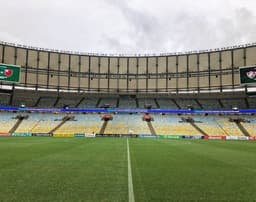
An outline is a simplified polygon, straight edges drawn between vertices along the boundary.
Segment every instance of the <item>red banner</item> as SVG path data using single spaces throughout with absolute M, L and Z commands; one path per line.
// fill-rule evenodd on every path
M 12 135 L 9 133 L 0 133 L 0 137 L 8 137 Z
M 226 136 L 204 136 L 204 139 L 209 140 L 226 140 Z
M 256 141 L 256 136 L 252 137 L 249 137 L 249 140 L 254 141 Z

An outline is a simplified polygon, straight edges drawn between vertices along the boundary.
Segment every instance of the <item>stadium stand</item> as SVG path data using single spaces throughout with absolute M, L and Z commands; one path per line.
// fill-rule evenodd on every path
M 254 118 L 252 117 L 245 117 L 246 121 L 247 122 L 242 122 L 241 124 L 245 127 L 248 132 L 249 132 L 250 136 L 256 136 L 256 120 L 254 116 Z
M 37 102 L 37 107 L 53 108 L 55 103 L 56 103 L 57 99 L 57 97 L 40 97 L 38 104 Z
M 194 99 L 185 99 L 179 98 L 181 99 L 176 99 L 177 104 L 179 105 L 181 109 L 188 109 L 188 107 L 192 107 L 194 109 L 201 109 L 201 108 Z
M 16 106 L 20 106 L 22 105 L 28 107 L 35 107 L 35 105 L 38 99 L 38 97 L 34 95 L 32 96 L 28 96 L 25 94 L 22 96 L 18 96 L 13 99 L 13 105 Z
M 4 106 L 8 106 L 9 105 L 10 95 L 4 94 L 0 94 L 0 107 L 1 105 Z
M 157 98 L 157 102 L 159 103 L 161 109 L 179 109 L 177 105 L 173 102 L 173 100 L 169 98 L 170 99 L 166 98 Z
M 122 108 L 128 108 L 132 109 L 139 108 L 139 105 L 136 99 L 129 96 L 121 96 L 119 100 L 119 106 L 117 107 Z
M 140 114 L 118 114 L 113 116 L 113 120 L 111 121 L 109 121 L 109 123 L 105 131 L 105 134 L 146 134 L 150 134 L 150 131 L 147 125 L 142 119 L 142 115 Z
M 99 103 L 100 98 L 96 98 L 92 97 L 91 98 L 87 98 L 83 99 L 81 103 L 76 107 L 80 108 L 95 108 L 97 107 L 97 103 Z
M 75 133 L 82 134 L 86 133 L 87 134 L 95 133 L 99 133 L 102 121 L 101 120 L 101 115 L 97 114 L 76 114 L 74 117 L 74 119 L 68 121 L 55 131 L 53 132 L 56 134 L 70 134 Z
M 102 115 L 100 114 L 88 114 L 84 116 L 85 130 L 85 132 L 86 134 L 99 133 L 102 123 L 101 119 L 102 117 Z
M 100 100 L 99 107 L 101 107 L 101 108 L 105 106 L 109 106 L 111 108 L 116 108 L 117 106 L 117 102 L 118 98 L 103 98 Z
M 202 135 L 217 136 L 227 135 L 232 136 L 255 136 L 256 126 L 255 113 L 247 113 L 241 117 L 232 116 L 233 111 L 241 109 L 256 109 L 256 91 L 254 85 L 240 85 L 239 68 L 246 66 L 254 66 L 256 62 L 256 44 L 247 44 L 243 46 L 212 50 L 159 55 L 129 56 L 89 54 L 84 54 L 29 47 L 0 42 L 0 64 L 17 65 L 21 67 L 21 73 L 20 82 L 14 83 L 0 81 L 0 106 L 11 107 L 15 106 L 20 108 L 13 110 L 20 113 L 6 112 L 0 112 L 0 132 L 35 133 L 52 133 L 56 135 L 75 133 L 92 133 L 117 134 L 124 133 L 168 135 L 193 135 L 198 136 Z M 232 115 L 228 115 L 221 111 L 213 115 L 204 114 L 194 115 L 184 113 L 168 114 L 147 114 L 152 120 L 143 120 L 145 114 L 140 112 L 146 108 L 173 110 L 229 110 Z M 96 113 L 108 105 L 111 109 L 110 113 L 114 120 L 102 120 L 103 113 Z M 33 113 L 41 108 L 52 109 L 51 113 Z M 63 109 L 85 110 L 84 114 L 75 112 L 64 111 Z M 27 107 L 37 108 L 25 113 Z M 87 109 L 94 109 L 95 113 L 89 113 Z M 119 113 L 118 109 L 127 111 L 125 113 Z M 112 111 L 117 109 L 116 114 Z M 161 72 L 165 74 L 156 73 Z
M 256 109 L 256 97 L 249 97 L 248 100 L 249 104 L 249 108 L 254 109 Z
M 140 98 L 138 99 L 139 107 L 140 108 L 142 109 L 146 106 L 144 105 L 148 105 L 152 106 L 152 109 L 160 108 L 156 105 L 156 101 L 154 99 L 150 98 Z
M 220 109 L 222 108 L 218 100 L 216 99 L 200 99 L 199 102 L 200 102 L 203 109 L 208 110 L 206 109 L 211 110 L 216 109 Z
M 67 108 L 65 107 L 72 108 L 76 108 L 74 107 L 78 104 L 79 100 L 79 99 L 63 98 L 59 98 L 57 102 L 54 107 L 61 108 Z
M 34 113 L 36 114 L 32 114 L 28 119 L 23 122 L 26 125 L 24 126 L 28 125 L 25 123 L 29 120 L 30 120 L 36 124 L 32 125 L 34 124 L 30 124 L 30 126 L 34 125 L 33 126 L 29 131 L 33 133 L 48 133 L 52 130 L 59 124 L 60 124 L 63 117 L 63 114 L 57 114 L 39 113 Z M 19 130 L 21 131 L 22 128 L 24 129 L 28 129 L 25 127 L 24 128 L 21 126 Z M 26 130 L 24 131 L 24 130 L 21 132 L 27 132 Z
M 208 116 L 206 117 L 195 117 L 196 124 L 204 131 L 210 136 L 222 136 L 229 135 L 222 127 L 218 122 L 219 121 L 215 120 L 219 118 L 216 116 Z
M 16 115 L 17 114 L 13 113 L 0 112 L 0 132 L 3 133 L 8 133 L 13 127 L 17 121 L 16 116 Z
M 219 124 L 219 125 L 226 134 L 232 136 L 244 136 L 244 135 L 239 129 L 235 122 L 231 122 L 227 117 L 218 117 L 216 120 L 217 124 Z
M 67 114 L 59 113 L 61 114 L 43 113 L 11 113 L 1 112 L 0 121 L 0 133 L 9 133 L 18 121 L 18 117 L 21 116 L 25 117 L 19 124 L 17 128 L 12 132 L 21 133 L 42 133 L 65 134 L 71 134 L 80 133 L 84 134 L 99 133 L 104 122 L 102 118 L 104 114 Z M 150 116 L 154 119 L 150 122 L 151 126 L 157 135 L 180 135 L 199 136 L 203 135 L 214 136 L 245 136 L 244 132 L 243 132 L 235 121 L 237 117 L 223 116 L 216 115 L 212 116 L 195 115 L 191 117 L 172 115 L 166 115 L 154 114 Z M 152 134 L 150 127 L 146 121 L 143 121 L 143 114 L 113 114 L 113 120 L 108 121 L 103 134 Z M 256 136 L 256 121 L 254 116 L 243 116 L 241 124 L 248 132 L 250 136 Z
M 242 109 L 247 109 L 248 107 L 246 105 L 245 100 L 241 99 L 237 100 L 239 99 L 222 99 L 221 101 L 224 107 L 224 109 L 231 109 L 235 108 Z
M 32 129 L 38 124 L 38 120 L 39 122 L 41 117 L 39 114 L 35 115 L 35 116 L 31 114 L 32 115 L 28 115 L 27 113 L 28 117 L 27 119 L 22 121 L 19 125 L 18 127 L 14 132 L 24 133 L 28 133 L 32 132 Z
M 160 135 L 202 135 L 201 133 L 191 126 L 191 124 L 183 121 L 182 120 L 180 116 L 166 115 L 154 115 L 154 119 L 153 123 L 157 134 Z

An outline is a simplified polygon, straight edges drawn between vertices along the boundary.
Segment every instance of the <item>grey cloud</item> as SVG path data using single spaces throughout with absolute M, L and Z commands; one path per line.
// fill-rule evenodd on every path
M 160 0 L 156 2 L 153 0 L 138 0 L 134 1 L 130 0 L 93 0 L 95 1 L 77 0 L 72 1 L 64 0 L 63 1 L 39 0 L 35 1 L 31 0 L 17 1 L 19 0 L 6 1 L 0 0 L 1 6 L 4 8 L 0 14 L 1 19 L 7 19 L 0 21 L 0 40 L 42 47 L 90 52 L 139 53 L 168 52 L 214 48 L 256 41 L 255 11 L 252 9 L 255 5 L 254 1 L 249 0 L 245 2 L 240 0 L 233 0 L 209 2 L 201 1 L 192 2 L 188 0 L 180 0 L 176 2 Z
M 256 24 L 255 22 L 256 18 L 254 14 L 249 10 L 245 8 L 240 8 L 235 10 L 235 12 L 233 16 L 227 17 L 222 18 L 217 21 L 216 28 L 218 29 L 217 33 L 215 37 L 217 42 L 216 44 L 217 46 L 221 46 L 225 45 L 230 46 L 236 44 L 242 44 L 246 43 L 255 42 L 256 37 Z
M 109 0 L 107 1 L 109 2 L 121 12 L 124 17 L 125 20 L 128 27 L 128 32 L 126 32 L 133 41 L 134 45 L 133 49 L 137 49 L 139 51 L 143 50 L 144 51 L 150 51 L 156 47 L 161 37 L 159 37 L 161 33 L 161 23 L 160 23 L 158 18 L 144 11 L 140 8 L 135 9 L 129 6 L 127 1 Z M 114 47 L 119 48 L 125 44 L 122 42 L 122 38 L 121 36 L 119 40 L 117 39 L 113 40 L 113 37 L 104 36 L 109 46 L 114 45 Z M 124 48 L 127 49 L 132 48 L 129 46 Z M 116 42 L 114 44 L 110 43 L 112 42 Z

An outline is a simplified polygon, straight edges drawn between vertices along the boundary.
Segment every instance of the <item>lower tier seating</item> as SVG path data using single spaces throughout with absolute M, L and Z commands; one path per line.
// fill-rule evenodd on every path
M 23 133 L 47 133 L 52 132 L 57 134 L 78 133 L 84 133 L 88 134 L 95 133 L 99 133 L 104 130 L 104 134 L 151 134 L 154 132 L 158 135 L 195 135 L 224 136 L 228 135 L 233 136 L 243 136 L 245 135 L 256 136 L 256 118 L 254 115 L 250 116 L 241 116 L 237 117 L 213 115 L 205 116 L 201 115 L 187 116 L 171 115 L 151 114 L 152 119 L 150 124 L 143 120 L 144 114 L 112 114 L 113 120 L 105 121 L 103 119 L 104 114 L 93 113 L 87 114 L 67 114 L 61 113 L 57 114 L 49 113 L 14 113 L 0 112 L 0 133 L 7 133 L 14 128 L 16 129 L 12 132 Z M 18 121 L 21 116 L 25 118 L 20 121 Z M 235 120 L 241 120 L 238 124 Z M 73 117 L 69 119 L 65 119 L 68 117 Z M 247 135 L 245 131 L 249 133 Z

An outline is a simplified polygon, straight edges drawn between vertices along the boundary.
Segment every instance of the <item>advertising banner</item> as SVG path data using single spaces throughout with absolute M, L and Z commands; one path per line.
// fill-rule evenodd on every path
M 84 136 L 88 138 L 95 138 L 96 136 L 96 134 L 85 134 Z
M 181 137 L 185 139 L 189 139 L 196 140 L 203 139 L 204 136 L 183 136 Z
M 120 135 L 120 137 L 125 138 L 137 138 L 139 136 L 135 134 L 122 134 L 124 135 Z
M 9 65 L 5 64 L 0 64 L 0 81 L 14 82 L 18 83 L 20 80 L 20 66 Z
M 239 69 L 240 73 L 240 82 L 242 85 L 247 84 L 252 84 L 256 85 L 256 66 L 251 66 L 253 67 L 244 67 Z
M 158 138 L 158 136 L 156 135 L 139 135 L 140 138 Z
M 183 137 L 184 136 L 172 135 L 159 135 L 159 138 L 164 139 L 182 139 Z
M 238 137 L 236 136 L 227 136 L 226 139 L 229 140 L 238 140 Z
M 85 134 L 74 134 L 74 137 L 85 137 Z
M 238 136 L 238 140 L 249 140 L 249 137 L 245 136 Z
M 12 133 L 12 136 L 17 137 L 31 137 L 32 135 L 32 133 Z
M 0 133 L 0 137 L 8 137 L 12 135 L 9 133 Z
M 50 137 L 53 135 L 49 133 L 33 133 L 32 136 L 43 137 Z
M 52 136 L 57 137 L 70 137 L 68 138 L 74 137 L 74 134 L 67 133 L 69 134 L 55 134 Z
M 204 136 L 204 138 L 202 139 L 209 140 L 226 140 L 226 136 Z
M 252 137 L 249 137 L 249 140 L 252 141 L 256 141 L 256 136 Z
M 229 140 L 249 140 L 249 137 L 245 136 L 226 136 L 226 139 Z

